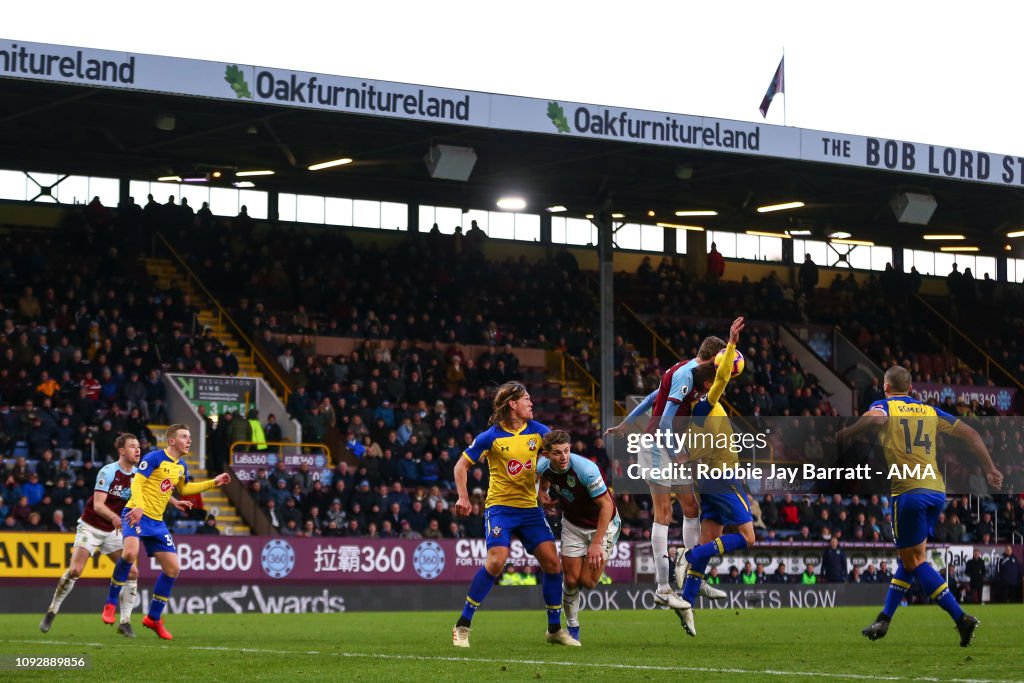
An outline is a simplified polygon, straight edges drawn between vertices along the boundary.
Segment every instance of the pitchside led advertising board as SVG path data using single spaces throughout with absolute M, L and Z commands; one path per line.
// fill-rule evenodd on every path
M 636 144 L 647 144 L 803 160 L 1009 186 L 1024 186 L 1024 158 L 904 141 L 601 105 L 510 96 L 288 70 L 271 67 L 167 57 L 0 39 L 0 77 L 18 78 L 288 106 L 524 132 L 625 141 Z
M 353 584 L 467 584 L 483 564 L 487 554 L 485 539 L 397 539 L 269 537 L 214 537 L 180 535 L 174 538 L 184 576 L 199 583 L 240 582 L 271 584 L 301 582 Z M 13 532 L 0 534 L 0 579 L 36 579 L 57 580 L 63 574 L 74 547 L 74 534 Z M 732 555 L 712 564 L 724 575 L 733 564 L 741 570 L 746 562 L 763 565 L 770 575 L 781 562 L 790 575 L 798 575 L 807 567 L 817 567 L 827 543 L 780 542 Z M 613 547 L 605 571 L 613 584 L 633 583 L 637 575 L 652 574 L 648 544 L 621 541 Z M 963 567 L 977 548 L 988 566 L 993 568 L 1003 546 L 962 544 L 934 546 L 929 558 L 936 566 L 952 568 L 957 579 L 963 581 Z M 896 562 L 892 544 L 847 545 L 848 570 L 886 564 L 891 569 Z M 537 570 L 538 565 L 517 540 L 512 543 L 507 571 Z M 82 576 L 86 579 L 109 579 L 114 565 L 106 556 L 96 556 L 88 562 Z M 143 558 L 139 572 L 144 579 L 155 579 L 161 569 L 151 558 Z M 1019 555 L 1024 549 L 1018 545 L 1014 549 Z
M 385 610 L 445 610 L 465 599 L 465 588 L 487 556 L 483 540 L 422 540 L 316 539 L 272 537 L 214 538 L 179 536 L 176 541 L 183 571 L 168 606 L 169 613 L 188 614 L 233 613 L 289 613 Z M 814 545 L 780 544 L 730 557 L 727 561 L 761 563 L 768 567 L 785 561 L 793 580 L 786 584 L 720 585 L 730 594 L 724 603 L 699 602 L 701 609 L 732 609 L 800 607 L 813 608 L 879 604 L 887 582 L 801 585 L 795 575 L 806 565 L 815 566 L 826 546 L 822 543 Z M 53 587 L 65 568 L 74 542 L 71 534 L 2 533 L 0 537 L 0 601 L 8 612 L 35 613 L 52 598 Z M 657 609 L 652 587 L 638 560 L 638 549 L 649 550 L 649 544 L 618 543 L 607 565 L 611 582 L 583 592 L 583 610 Z M 106 596 L 112 563 L 105 557 L 87 564 L 82 581 L 64 605 L 63 612 L 93 613 Z M 979 550 L 991 577 L 1003 547 L 964 544 L 933 547 L 929 558 L 936 567 L 950 567 L 956 581 L 964 583 L 963 565 Z M 488 609 L 534 609 L 541 597 L 535 587 L 498 586 L 488 598 Z M 889 546 L 846 549 L 850 568 L 892 560 L 893 548 Z M 151 559 L 143 558 L 140 568 L 140 605 L 149 604 L 152 582 L 160 572 Z M 512 545 L 510 570 L 521 571 L 533 562 L 517 542 Z M 1023 549 L 1019 545 L 1013 549 L 1020 562 Z M 384 590 L 365 590 L 370 583 Z

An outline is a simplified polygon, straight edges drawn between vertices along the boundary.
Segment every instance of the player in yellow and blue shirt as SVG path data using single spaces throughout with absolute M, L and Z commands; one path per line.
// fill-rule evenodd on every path
M 165 628 L 161 616 L 180 568 L 174 543 L 162 516 L 174 490 L 182 497 L 198 494 L 229 482 L 231 476 L 225 472 L 214 479 L 191 484 L 184 458 L 190 449 L 192 438 L 187 425 L 175 424 L 168 428 L 166 434 L 167 448 L 150 452 L 143 457 L 131 485 L 131 497 L 122 512 L 124 547 L 121 558 L 114 570 L 111 593 L 115 601 L 121 584 L 126 580 L 132 564 L 138 558 L 140 541 L 145 547 L 148 555 L 156 559 L 163 570 L 155 584 L 150 609 L 142 624 L 164 639 L 171 640 L 172 636 Z
M 714 556 L 745 549 L 754 546 L 755 535 L 749 501 L 743 489 L 743 482 L 737 479 L 710 480 L 694 476 L 694 483 L 700 499 L 701 543 L 689 549 L 678 549 L 676 556 L 676 579 L 683 586 L 682 599 L 691 605 L 695 602 L 705 578 L 705 569 Z M 744 317 L 739 317 L 731 325 L 730 336 L 717 370 L 710 365 L 699 366 L 693 373 L 694 386 L 705 392 L 692 407 L 688 426 L 689 462 L 692 468 L 703 463 L 712 468 L 738 465 L 738 454 L 730 447 L 734 444 L 732 426 L 720 400 L 731 378 L 740 333 L 744 327 Z M 692 606 L 676 610 L 686 634 L 696 637 Z M 725 533 L 726 527 L 735 528 L 733 532 Z
M 547 642 L 575 646 L 580 644 L 561 628 L 562 574 L 553 534 L 538 503 L 537 484 L 537 467 L 543 437 L 550 429 L 533 419 L 533 405 L 525 386 L 518 382 L 509 382 L 499 387 L 495 395 L 490 428 L 477 436 L 455 465 L 455 481 L 459 496 L 455 511 L 460 517 L 469 514 L 471 507 L 467 485 L 469 468 L 486 456 L 490 474 L 485 516 L 488 554 L 484 566 L 478 571 L 471 584 L 462 613 L 453 629 L 453 644 L 458 647 L 469 647 L 469 634 L 473 616 L 504 567 L 513 535 L 519 537 L 527 551 L 536 558 L 543 572 L 542 589 L 548 616 Z
M 945 485 L 936 460 L 937 434 L 942 433 L 965 441 L 984 469 L 989 483 L 995 489 L 1001 488 L 1003 476 L 993 463 L 986 447 L 975 429 L 951 415 L 911 397 L 911 374 L 902 366 L 893 366 L 886 371 L 884 378 L 885 399 L 875 402 L 858 422 L 838 433 L 836 438 L 848 440 L 867 430 L 878 430 L 887 463 L 898 467 L 899 474 L 891 479 L 893 532 L 898 555 L 897 569 L 891 581 L 883 609 L 874 622 L 861 632 L 872 641 L 886 636 L 892 616 L 915 579 L 921 583 L 927 594 L 951 616 L 956 624 L 962 648 L 969 645 L 980 620 L 965 613 L 941 576 L 926 559 L 926 542 L 946 504 Z

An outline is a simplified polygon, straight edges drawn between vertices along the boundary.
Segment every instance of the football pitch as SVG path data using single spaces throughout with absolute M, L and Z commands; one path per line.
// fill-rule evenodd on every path
M 951 620 L 937 606 L 902 608 L 885 640 L 870 642 L 859 633 L 878 612 L 873 608 L 746 610 L 705 610 L 697 613 L 698 638 L 686 637 L 671 611 L 582 612 L 582 648 L 567 648 L 544 643 L 545 617 L 541 611 L 480 612 L 474 621 L 471 650 L 458 650 L 450 644 L 455 612 L 415 612 L 270 615 L 168 615 L 166 623 L 176 639 L 167 643 L 141 627 L 141 615 L 132 615 L 137 638 L 129 641 L 101 623 L 99 615 L 59 615 L 48 635 L 38 632 L 39 616 L 3 615 L 0 619 L 0 680 L 182 680 L 207 681 L 299 680 L 431 681 L 436 680 L 658 680 L 743 681 L 949 681 L 972 682 L 1024 680 L 1020 641 L 1024 610 L 1021 605 L 973 607 L 982 624 L 971 647 L 961 648 Z M 89 668 L 83 671 L 11 671 L 12 656 L 88 656 Z

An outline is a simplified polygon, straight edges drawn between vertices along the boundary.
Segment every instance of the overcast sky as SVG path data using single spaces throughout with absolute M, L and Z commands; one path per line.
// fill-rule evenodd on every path
M 773 103 L 767 122 L 800 127 L 893 138 L 1024 156 L 1020 122 L 1024 93 L 1020 83 L 1022 3 L 976 0 L 968 4 L 863 0 L 857 3 L 815 2 L 706 2 L 631 0 L 624 2 L 437 0 L 430 2 L 294 0 L 246 3 L 182 0 L 173 3 L 50 0 L 43 5 L 27 2 L 5 3 L 0 33 L 4 38 L 299 69 L 314 72 L 761 122 L 758 106 L 785 49 L 787 94 Z

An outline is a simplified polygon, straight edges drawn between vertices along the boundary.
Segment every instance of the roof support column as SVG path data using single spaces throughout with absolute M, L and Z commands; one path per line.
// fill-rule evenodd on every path
M 613 232 L 610 202 L 606 200 L 601 208 L 595 215 L 594 222 L 598 230 L 599 275 L 600 375 L 597 379 L 600 383 L 600 402 L 601 428 L 606 429 L 614 424 L 614 378 L 613 355 L 614 330 L 613 251 Z

